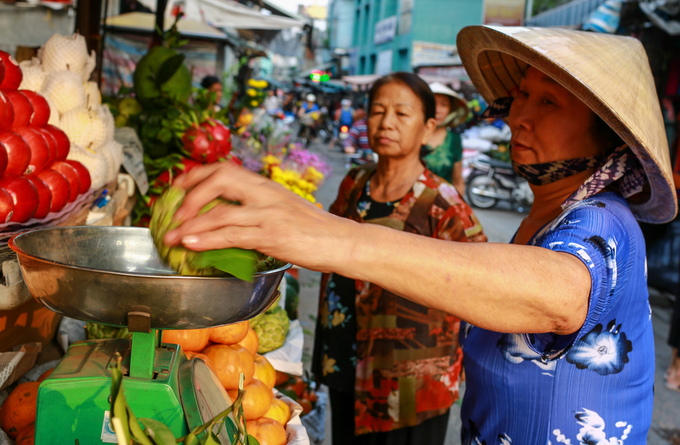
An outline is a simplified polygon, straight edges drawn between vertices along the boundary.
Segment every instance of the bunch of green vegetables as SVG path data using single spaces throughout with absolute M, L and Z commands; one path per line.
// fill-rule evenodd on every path
M 232 275 L 242 280 L 252 282 L 255 272 L 273 269 L 284 264 L 275 259 L 254 251 L 235 248 L 212 250 L 200 252 L 190 250 L 180 246 L 171 247 L 164 243 L 163 239 L 168 232 L 178 227 L 179 223 L 174 219 L 174 215 L 181 205 L 187 192 L 180 187 L 170 186 L 155 202 L 152 209 L 149 228 L 160 257 L 181 275 L 200 276 L 223 276 Z M 225 200 L 218 198 L 206 205 L 200 212 L 200 215 L 219 205 L 230 204 Z
M 186 436 L 179 438 L 175 438 L 170 429 L 160 421 L 148 418 L 137 419 L 125 399 L 123 384 L 123 376 L 121 366 L 122 357 L 118 353 L 115 366 L 111 370 L 112 377 L 111 398 L 111 423 L 115 432 L 120 445 L 173 445 L 177 444 L 190 445 L 220 445 L 218 437 L 224 427 L 232 445 L 259 445 L 259 443 L 252 435 L 248 435 L 242 404 L 243 400 L 243 374 L 241 374 L 238 396 L 231 406 L 205 424 L 194 429 Z M 228 417 L 231 413 L 237 420 L 237 425 Z

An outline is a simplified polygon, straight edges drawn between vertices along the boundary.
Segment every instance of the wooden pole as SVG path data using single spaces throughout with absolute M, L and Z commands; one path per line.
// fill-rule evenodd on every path
M 167 0 L 157 0 L 156 18 L 155 23 L 156 29 L 150 47 L 158 46 L 162 44 L 162 36 L 158 34 L 157 30 L 160 30 L 161 33 L 165 31 L 164 24 L 164 20 L 165 12 L 167 5 Z
M 76 4 L 75 32 L 84 36 L 86 40 L 88 51 L 95 51 L 98 63 L 92 75 L 91 79 L 100 79 L 102 67 L 101 58 L 103 49 L 100 28 L 101 22 L 102 4 L 101 0 L 93 0 L 91 1 L 78 1 Z

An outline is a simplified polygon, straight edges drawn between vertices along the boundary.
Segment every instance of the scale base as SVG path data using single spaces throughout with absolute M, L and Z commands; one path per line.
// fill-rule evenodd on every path
M 88 444 L 117 443 L 109 422 L 111 379 L 110 368 L 114 366 L 116 351 L 123 357 L 125 397 L 130 407 L 138 418 L 153 418 L 166 424 L 176 437 L 182 437 L 189 432 L 182 407 L 178 383 L 179 366 L 187 360 L 179 346 L 166 344 L 155 349 L 152 378 L 129 377 L 131 341 L 124 339 L 108 340 L 89 340 L 74 343 L 50 376 L 40 386 L 38 395 L 35 440 L 36 445 L 51 444 Z

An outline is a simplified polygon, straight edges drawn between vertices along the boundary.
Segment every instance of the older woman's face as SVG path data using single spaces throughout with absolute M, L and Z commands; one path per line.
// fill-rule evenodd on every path
M 594 121 L 595 115 L 582 101 L 539 70 L 530 66 L 520 84 L 519 90 L 512 104 L 508 120 L 512 133 L 512 160 L 520 164 L 536 164 L 576 158 L 597 156 L 603 153 L 604 149 L 597 146 L 591 135 L 591 127 Z
M 423 105 L 419 97 L 407 86 L 397 82 L 392 82 L 381 87 L 376 93 L 370 108 L 367 123 L 367 128 L 369 143 L 372 149 L 382 157 L 400 157 L 419 156 L 421 146 L 426 144 L 436 125 L 434 119 L 425 122 Z
M 449 96 L 442 94 L 435 94 L 436 106 L 436 112 L 435 117 L 437 125 L 441 125 L 449 114 L 451 113 L 451 99 Z

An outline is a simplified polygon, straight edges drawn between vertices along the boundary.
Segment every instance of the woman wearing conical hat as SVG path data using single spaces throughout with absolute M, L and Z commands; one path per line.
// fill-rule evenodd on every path
M 464 349 L 467 386 L 462 410 L 463 444 L 646 443 L 653 405 L 654 342 L 646 284 L 645 245 L 636 220 L 659 223 L 671 220 L 678 211 L 662 118 L 649 65 L 641 44 L 636 39 L 557 29 L 499 28 L 476 26 L 463 29 L 458 38 L 458 50 L 473 83 L 490 104 L 490 114 L 506 118 L 513 132 L 511 156 L 517 172 L 528 179 L 535 195 L 534 205 L 509 245 L 451 243 L 412 235 L 369 224 L 362 225 L 328 215 L 270 182 L 228 164 L 195 169 L 178 183 L 187 188 L 197 186 L 188 196 L 180 215 L 186 222 L 165 240 L 199 250 L 236 246 L 258 250 L 310 269 L 336 272 L 355 279 L 369 281 L 423 305 L 443 310 L 467 321 L 459 336 Z M 224 207 L 195 218 L 199 208 L 220 194 L 243 205 Z M 394 394 L 388 413 L 414 408 L 400 404 L 401 394 Z M 394 370 L 409 363 L 392 363 Z

